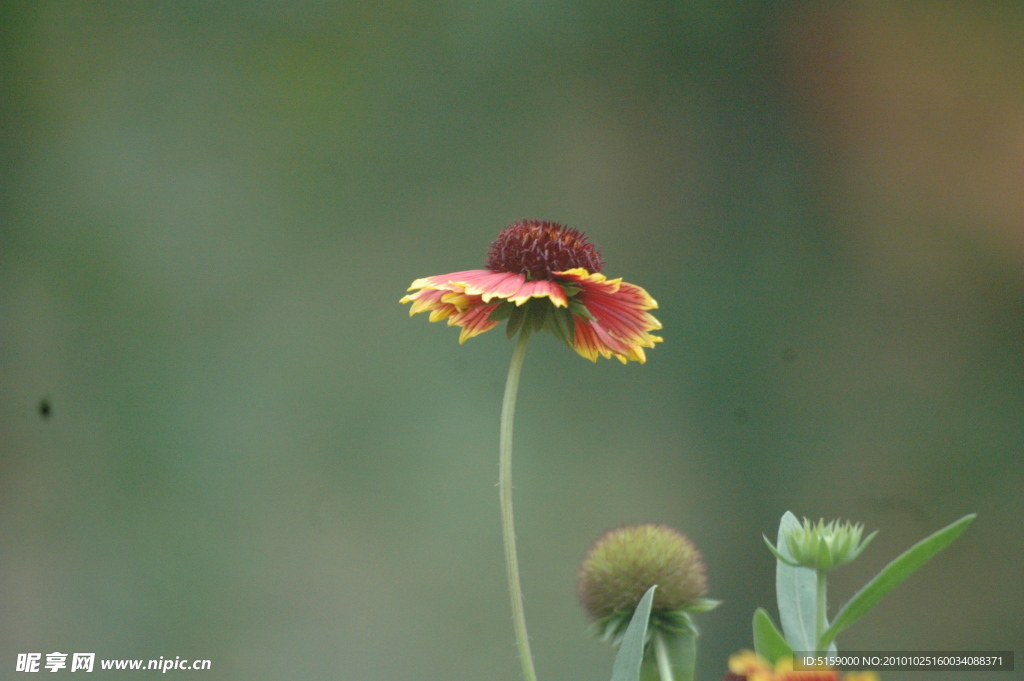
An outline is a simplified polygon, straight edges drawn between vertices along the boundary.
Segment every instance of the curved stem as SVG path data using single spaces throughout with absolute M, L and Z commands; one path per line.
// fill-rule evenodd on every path
M 509 369 L 502 406 L 499 447 L 499 490 L 505 559 L 511 602 L 514 629 L 525 681 L 537 681 L 527 633 L 517 558 L 512 499 L 512 487 L 511 474 L 513 421 L 519 381 L 531 329 L 527 323 L 522 330 L 516 343 Z

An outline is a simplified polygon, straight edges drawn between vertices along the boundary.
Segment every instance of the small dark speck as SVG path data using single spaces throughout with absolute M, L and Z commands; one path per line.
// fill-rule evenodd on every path
M 791 347 L 787 347 L 783 352 L 781 356 L 782 360 L 787 364 L 793 364 L 799 359 L 799 355 L 796 349 Z
M 862 506 L 876 512 L 910 517 L 923 527 L 927 527 L 932 521 L 930 516 L 921 504 L 908 497 L 891 495 L 874 498 L 862 498 L 860 502 Z
M 51 417 L 52 413 L 52 408 L 51 404 L 48 399 L 44 398 L 40 402 L 38 406 L 38 412 L 40 416 L 43 420 L 47 420 Z
M 737 423 L 742 425 L 748 420 L 749 416 L 748 410 L 742 407 L 739 407 L 734 410 L 733 415 Z

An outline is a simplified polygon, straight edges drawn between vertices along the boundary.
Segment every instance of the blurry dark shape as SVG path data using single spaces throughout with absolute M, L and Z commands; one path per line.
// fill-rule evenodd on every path
M 38 412 L 40 416 L 43 420 L 49 420 L 52 414 L 52 407 L 50 402 L 47 398 L 43 398 L 39 403 L 38 408 Z
M 734 410 L 733 415 L 735 419 L 738 424 L 745 424 L 749 417 L 749 413 L 747 409 L 743 407 L 738 407 Z
M 863 507 L 872 511 L 884 514 L 909 516 L 920 525 L 927 526 L 932 522 L 930 516 L 919 503 L 907 498 L 890 495 L 879 497 L 863 497 L 860 502 Z
M 789 364 L 793 364 L 799 359 L 799 355 L 795 348 L 791 347 L 787 347 L 783 352 L 781 356 L 784 363 Z

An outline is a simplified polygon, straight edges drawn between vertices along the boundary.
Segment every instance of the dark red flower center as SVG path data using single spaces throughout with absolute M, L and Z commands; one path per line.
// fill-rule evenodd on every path
M 604 263 L 600 253 L 581 232 L 552 222 L 533 220 L 521 220 L 505 228 L 490 245 L 485 266 L 491 271 L 522 273 L 536 279 L 552 279 L 552 273 L 581 267 L 592 273 L 601 271 Z

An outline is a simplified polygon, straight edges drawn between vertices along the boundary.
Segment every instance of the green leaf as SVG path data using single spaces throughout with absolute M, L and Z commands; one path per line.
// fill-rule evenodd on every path
M 488 321 L 502 321 L 506 319 L 511 315 L 515 308 L 515 304 L 509 301 L 504 301 L 495 308 L 488 316 Z
M 509 339 L 513 338 L 520 330 L 526 317 L 526 311 L 523 306 L 515 306 L 510 315 L 506 330 L 506 334 Z
M 641 664 L 643 660 L 646 636 L 654 593 L 657 585 L 650 587 L 641 600 L 636 609 L 624 636 L 613 664 L 611 681 L 639 681 Z
M 600 638 L 605 641 L 613 641 L 618 629 L 618 623 L 614 617 L 610 617 L 607 621 L 606 625 Z
M 571 298 L 577 295 L 582 289 L 581 285 L 566 283 L 559 283 L 559 284 L 565 293 L 567 298 Z
M 588 321 L 595 321 L 595 318 L 585 306 L 575 298 L 569 298 L 569 308 L 572 313 Z
M 545 301 L 537 301 L 536 303 L 532 300 L 525 304 L 530 307 L 529 314 L 533 332 L 538 332 L 544 327 L 546 318 L 550 305 Z
M 686 612 L 691 613 L 697 613 L 708 612 L 718 607 L 723 602 L 720 600 L 709 599 L 703 598 L 698 598 L 685 607 Z
M 573 316 L 567 308 L 554 308 L 548 318 L 548 326 L 554 335 L 572 347 L 575 332 L 575 324 Z
M 844 605 L 829 628 L 823 634 L 821 640 L 822 644 L 831 643 L 839 633 L 850 626 L 864 615 L 883 597 L 931 558 L 958 538 L 965 529 L 975 518 L 977 514 L 969 514 L 920 541 L 890 563 Z
M 773 664 L 781 657 L 793 657 L 793 650 L 776 627 L 769 614 L 762 608 L 758 608 L 755 612 L 753 619 L 753 637 L 755 652 Z
M 781 561 L 792 567 L 801 567 L 798 563 L 788 560 L 776 547 L 764 534 L 762 536 L 767 547 L 777 560 Z M 791 555 L 788 551 L 787 555 Z
M 793 650 L 808 651 L 816 650 L 815 637 L 817 573 L 810 568 L 793 566 L 794 559 L 785 541 L 784 531 L 799 528 L 800 524 L 795 515 L 788 511 L 783 516 L 780 523 L 775 554 L 778 555 L 776 569 L 776 586 L 779 615 L 786 641 Z
M 849 558 L 847 562 L 851 562 L 857 558 L 878 534 L 878 530 L 874 530 L 868 537 L 864 539 L 860 545 L 852 554 Z

